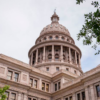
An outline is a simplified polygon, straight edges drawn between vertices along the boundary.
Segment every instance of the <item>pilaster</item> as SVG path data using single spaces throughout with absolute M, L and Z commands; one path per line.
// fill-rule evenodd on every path
M 18 100 L 22 100 L 20 91 L 18 94 Z
M 86 100 L 89 100 L 89 94 L 88 87 L 85 87 L 85 96 Z
M 91 95 L 91 100 L 95 100 L 95 94 L 94 96 L 95 92 L 94 94 L 94 89 L 93 85 L 90 85 L 90 89 Z
M 72 97 L 73 99 L 71 100 L 76 100 L 76 96 L 74 92 Z
M 24 100 L 28 100 L 27 94 L 24 94 Z

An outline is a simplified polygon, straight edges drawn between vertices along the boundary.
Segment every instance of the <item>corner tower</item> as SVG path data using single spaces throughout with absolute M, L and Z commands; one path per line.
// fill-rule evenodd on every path
M 70 35 L 69 31 L 63 25 L 59 24 L 59 16 L 58 16 L 55 11 L 51 18 L 51 24 L 50 24 L 43 28 L 43 29 L 40 34 L 40 35 L 37 39 L 34 46 L 30 49 L 28 55 L 30 60 L 29 64 L 32 66 L 41 70 L 47 71 L 52 74 L 62 69 L 70 72 L 75 74 L 75 73 L 79 76 L 83 73 L 81 69 L 81 63 L 80 61 L 81 57 L 81 53 L 80 49 L 76 46 L 74 41 L 72 37 Z

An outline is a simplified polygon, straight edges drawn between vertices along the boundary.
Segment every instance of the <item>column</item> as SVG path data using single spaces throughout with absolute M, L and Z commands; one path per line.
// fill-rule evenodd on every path
M 52 81 L 51 83 L 50 87 L 51 85 L 50 92 L 53 93 L 54 91 L 54 85 Z
M 69 60 L 71 64 L 71 49 L 69 47 Z
M 64 78 L 63 76 L 61 79 L 61 90 L 63 88 Z
M 38 84 L 38 87 L 41 91 L 42 87 L 42 79 L 40 77 Z
M 28 100 L 27 94 L 24 94 L 24 100 Z
M 61 61 L 62 63 L 63 61 L 63 46 L 61 44 L 61 54 L 60 52 L 61 56 L 60 55 L 61 59 L 60 57 Z
M 32 52 L 30 60 L 31 62 L 31 67 L 33 64 L 33 54 Z
M 76 100 L 76 97 L 74 92 L 72 97 L 73 99 L 71 100 Z
M 61 96 L 61 100 L 64 100 L 63 96 L 62 98 Z
M 18 100 L 22 100 L 20 91 L 18 94 Z
M 45 62 L 45 47 L 44 45 L 43 52 L 43 62 Z
M 89 94 L 88 87 L 85 87 L 85 97 L 86 99 L 84 100 L 89 100 Z
M 54 61 L 54 45 L 52 45 L 52 61 Z
M 81 68 L 80 56 L 80 53 L 78 57 L 79 57 L 79 67 Z
M 95 92 L 94 94 L 94 88 L 92 84 L 90 87 L 91 96 L 91 100 L 95 100 L 95 94 L 94 96 Z
M 36 65 L 38 62 L 38 50 L 37 48 L 36 55 Z
M 77 54 L 75 50 L 75 64 L 77 64 Z
M 38 100 L 41 100 L 41 98 L 38 98 Z

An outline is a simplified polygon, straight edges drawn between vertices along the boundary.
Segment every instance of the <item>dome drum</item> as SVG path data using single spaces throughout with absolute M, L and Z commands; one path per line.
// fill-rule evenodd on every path
M 70 65 L 74 65 L 78 68 L 81 69 L 80 62 L 80 52 L 79 54 L 76 50 L 66 46 L 60 45 L 46 45 L 48 46 L 43 46 L 39 48 L 35 47 L 33 51 L 32 49 L 32 53 L 29 55 L 31 55 L 30 58 L 30 64 L 31 66 L 35 66 L 42 63 L 43 63 L 58 62 L 72 64 Z M 38 49 L 35 49 L 36 48 Z
M 35 44 L 42 43 L 40 42 L 45 42 L 53 40 L 56 40 L 59 41 L 57 40 L 61 41 L 65 41 L 70 43 L 75 44 L 74 40 L 69 36 L 68 35 L 64 35 L 61 33 L 49 33 L 51 34 L 46 34 L 42 36 L 41 36 L 37 39 Z
M 30 64 L 32 67 L 36 67 L 42 70 L 46 71 L 46 68 L 50 68 L 50 72 L 48 72 L 52 74 L 55 73 L 58 69 L 62 69 L 66 70 L 66 68 L 70 70 L 70 72 L 74 73 L 74 75 L 77 71 L 77 75 L 81 76 L 80 75 L 82 74 L 81 65 L 80 58 L 81 60 L 81 53 L 80 49 L 76 46 L 74 41 L 72 37 L 71 37 L 69 32 L 63 25 L 59 24 L 59 18 L 57 14 L 55 12 L 54 14 L 51 18 L 52 21 L 50 25 L 48 25 L 44 28 L 43 29 L 40 34 L 39 38 L 36 40 L 35 45 L 36 46 L 34 46 L 29 50 L 29 54 Z M 57 70 L 55 70 L 56 68 L 57 66 Z

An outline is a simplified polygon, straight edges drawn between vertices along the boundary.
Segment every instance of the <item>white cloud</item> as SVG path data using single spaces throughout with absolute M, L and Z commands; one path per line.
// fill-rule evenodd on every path
M 7 55 L 20 60 L 24 62 L 28 63 L 28 53 L 29 49 L 35 44 L 36 37 L 37 39 L 40 33 L 40 32 L 46 25 L 51 23 L 50 21 L 50 17 L 51 17 L 55 8 L 57 8 L 57 14 L 59 15 L 60 19 L 60 23 L 65 26 L 67 27 L 70 32 L 71 35 L 75 41 L 77 46 L 82 50 L 82 67 L 84 71 L 90 70 L 92 68 L 98 65 L 99 61 L 100 60 L 98 60 L 100 56 L 94 56 L 95 51 L 90 47 L 92 46 L 83 46 L 82 41 L 77 41 L 77 34 L 82 27 L 82 26 L 84 23 L 84 13 L 87 13 L 95 10 L 93 6 L 91 6 L 91 0 L 87 0 L 87 1 L 80 5 L 76 5 L 76 0 L 15 0 L 0 0 L 0 53 Z M 93 64 L 89 63 L 92 62 Z M 92 58 L 94 59 L 89 59 Z M 86 67 L 89 66 L 88 68 Z

